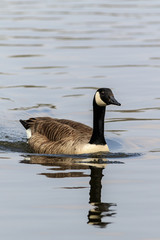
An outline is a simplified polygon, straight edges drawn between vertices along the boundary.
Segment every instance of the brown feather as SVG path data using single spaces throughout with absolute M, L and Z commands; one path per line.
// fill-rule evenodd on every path
M 63 153 L 68 154 L 76 154 L 77 152 L 77 146 L 81 144 L 81 145 L 86 144 L 88 143 L 91 137 L 92 133 L 92 128 L 85 125 L 84 124 L 69 120 L 61 119 L 55 119 L 48 117 L 38 117 L 36 118 L 31 118 L 26 121 L 26 122 L 31 130 L 32 135 L 28 142 L 35 152 L 39 153 L 54 154 L 59 154 Z

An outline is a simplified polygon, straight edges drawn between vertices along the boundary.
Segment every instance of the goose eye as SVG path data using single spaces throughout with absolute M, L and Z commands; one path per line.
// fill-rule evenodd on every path
M 101 94 L 103 97 L 105 93 L 104 92 L 103 90 L 101 93 Z

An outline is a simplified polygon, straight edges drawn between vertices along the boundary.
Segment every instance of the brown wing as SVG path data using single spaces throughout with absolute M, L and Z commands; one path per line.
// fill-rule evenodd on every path
M 92 128 L 86 125 L 75 121 L 63 119 L 54 119 L 59 123 L 65 124 L 67 125 L 74 129 L 80 133 L 85 134 L 83 133 L 87 133 L 91 134 L 92 132 Z
M 26 122 L 31 129 L 32 133 L 32 136 L 34 133 L 38 133 L 43 135 L 47 137 L 49 140 L 54 141 L 58 141 L 68 137 L 71 138 L 76 138 L 78 135 L 78 138 L 82 138 L 82 139 L 87 137 L 87 139 L 91 137 L 92 132 L 92 128 L 88 127 L 88 126 L 71 120 L 59 119 L 55 119 L 47 117 L 40 117 L 36 118 L 31 118 L 26 121 Z

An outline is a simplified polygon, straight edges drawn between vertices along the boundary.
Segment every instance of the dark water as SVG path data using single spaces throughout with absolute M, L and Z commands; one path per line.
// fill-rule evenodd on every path
M 0 237 L 5 240 L 14 239 L 58 239 L 62 240 L 67 238 L 72 239 L 123 239 L 156 240 L 160 238 L 159 224 L 160 220 L 160 196 L 159 192 L 160 182 L 160 139 L 159 135 L 160 125 L 160 79 L 160 4 L 158 0 L 148 1 L 127 0 L 121 1 L 88 1 L 62 0 L 58 1 L 24 0 L 1 0 L 0 5 L 0 60 L 1 64 L 0 75 L 0 133 L 0 182 L 1 196 L 0 201 L 1 223 Z M 94 92 L 98 87 L 110 87 L 122 107 L 109 106 L 106 113 L 105 124 L 105 134 L 111 153 L 100 155 L 62 156 L 50 156 L 33 154 L 26 143 L 25 132 L 18 119 L 26 119 L 32 116 L 47 116 L 72 119 L 92 126 L 92 100 Z

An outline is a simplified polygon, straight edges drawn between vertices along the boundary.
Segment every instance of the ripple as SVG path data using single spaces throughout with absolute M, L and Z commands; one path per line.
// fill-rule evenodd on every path
M 115 45 L 111 45 L 108 47 L 117 48 L 159 48 L 160 46 L 160 44 L 125 44 L 117 45 L 119 44 Z
M 12 101 L 13 103 L 13 100 L 9 98 L 0 97 L 0 100 Z
M 125 64 L 123 65 L 111 65 L 97 66 L 100 68 L 129 68 L 129 67 L 133 68 L 142 67 L 146 67 L 151 66 L 146 64 L 147 65 L 139 65 L 133 64 L 135 65 L 131 64 Z
M 24 67 L 24 69 L 30 69 L 28 70 L 37 69 L 63 69 L 68 67 L 66 66 L 36 66 L 34 67 Z
M 40 108 L 45 107 L 53 109 L 57 108 L 55 107 L 57 106 L 50 104 L 39 104 L 29 107 L 22 107 L 9 109 L 9 110 L 16 111 L 24 111 L 32 109 L 36 109 Z
M 16 75 L 12 73 L 0 72 L 0 75 L 10 75 L 11 76 L 12 75 Z
M 150 150 L 150 152 L 154 153 L 159 152 L 160 152 L 160 148 L 158 148 Z
M 97 66 L 97 68 L 153 68 L 151 67 L 156 68 L 160 68 L 160 65 L 156 65 L 146 64 L 124 64 L 122 65 L 111 65 Z
M 1 42 L 0 46 L 3 47 L 41 47 L 44 45 L 42 44 L 8 44 L 4 43 L 3 45 Z
M 107 122 L 118 122 L 133 121 L 160 121 L 160 118 L 110 118 L 107 120 L 104 121 Z
M 6 141 L 0 141 L 0 151 L 6 151 L 26 153 L 31 152 L 29 148 L 29 146 L 26 142 L 18 141 L 14 142 Z
M 93 48 L 93 47 L 88 45 L 89 46 L 66 46 L 56 47 L 59 49 L 89 49 Z M 96 47 L 94 47 L 94 48 L 95 48 Z
M 12 55 L 8 57 L 13 58 L 25 58 L 36 57 L 40 57 L 45 55 L 35 54 L 24 54 L 22 55 Z
M 113 159 L 120 158 L 124 159 L 125 158 L 129 158 L 138 157 L 142 155 L 141 153 L 129 153 L 121 152 L 113 153 L 115 152 L 110 152 L 108 153 L 104 153 L 86 154 L 75 155 L 55 154 L 43 154 L 33 153 L 29 153 L 28 156 L 39 156 L 52 158 L 54 159 L 61 158 L 65 160 L 66 159 L 71 159 L 76 161 L 77 162 L 86 162 L 86 163 L 90 162 L 95 163 L 93 162 L 100 163 L 115 163 L 113 162 L 122 163 L 118 161 L 108 161 L 109 158 Z M 86 160 L 87 158 L 87 162 Z
M 80 97 L 85 95 L 83 94 L 74 94 L 70 95 L 65 95 L 62 97 Z
M 7 88 L 46 88 L 46 86 L 34 85 L 12 85 L 10 86 L 0 86 L 0 89 Z
M 108 163 L 122 163 L 118 161 L 115 159 L 120 159 L 137 157 L 143 155 L 139 153 L 128 153 L 122 152 L 112 153 L 114 152 L 104 153 L 86 154 L 74 155 L 70 155 L 58 154 L 60 155 L 52 154 L 43 154 L 33 153 L 27 143 L 22 141 L 14 141 L 16 142 L 10 141 L 0 141 L 0 150 L 5 151 L 11 151 L 16 152 L 27 153 L 27 156 L 31 156 L 46 157 L 56 159 L 63 159 L 63 160 L 67 159 L 71 159 L 77 162 L 88 163 Z M 107 159 L 114 159 L 114 161 L 110 161 Z
M 29 155 L 23 155 L 24 159 L 24 160 L 21 161 L 21 163 L 36 164 L 38 164 L 48 166 L 61 166 L 61 170 L 67 167 L 72 166 L 72 170 L 75 169 L 85 169 L 91 166 L 93 166 L 97 168 L 105 168 L 107 164 L 123 164 L 123 162 L 121 161 L 111 161 L 106 159 L 98 158 L 91 158 L 84 157 L 86 158 L 81 158 L 81 156 L 76 156 L 78 157 L 72 156 L 57 156 L 39 155 L 31 154 Z M 57 169 L 53 169 L 52 167 L 52 170 L 59 170 Z M 68 175 L 64 177 L 68 177 Z M 69 173 L 69 177 L 71 177 L 70 175 Z
M 119 110 L 108 110 L 108 112 L 114 112 L 127 113 L 131 113 L 144 112 L 152 110 L 160 110 L 160 107 L 153 107 L 151 108 L 147 108 L 133 109 Z M 160 98 L 156 98 L 157 100 Z
M 160 57 L 150 57 L 151 60 L 160 60 Z

